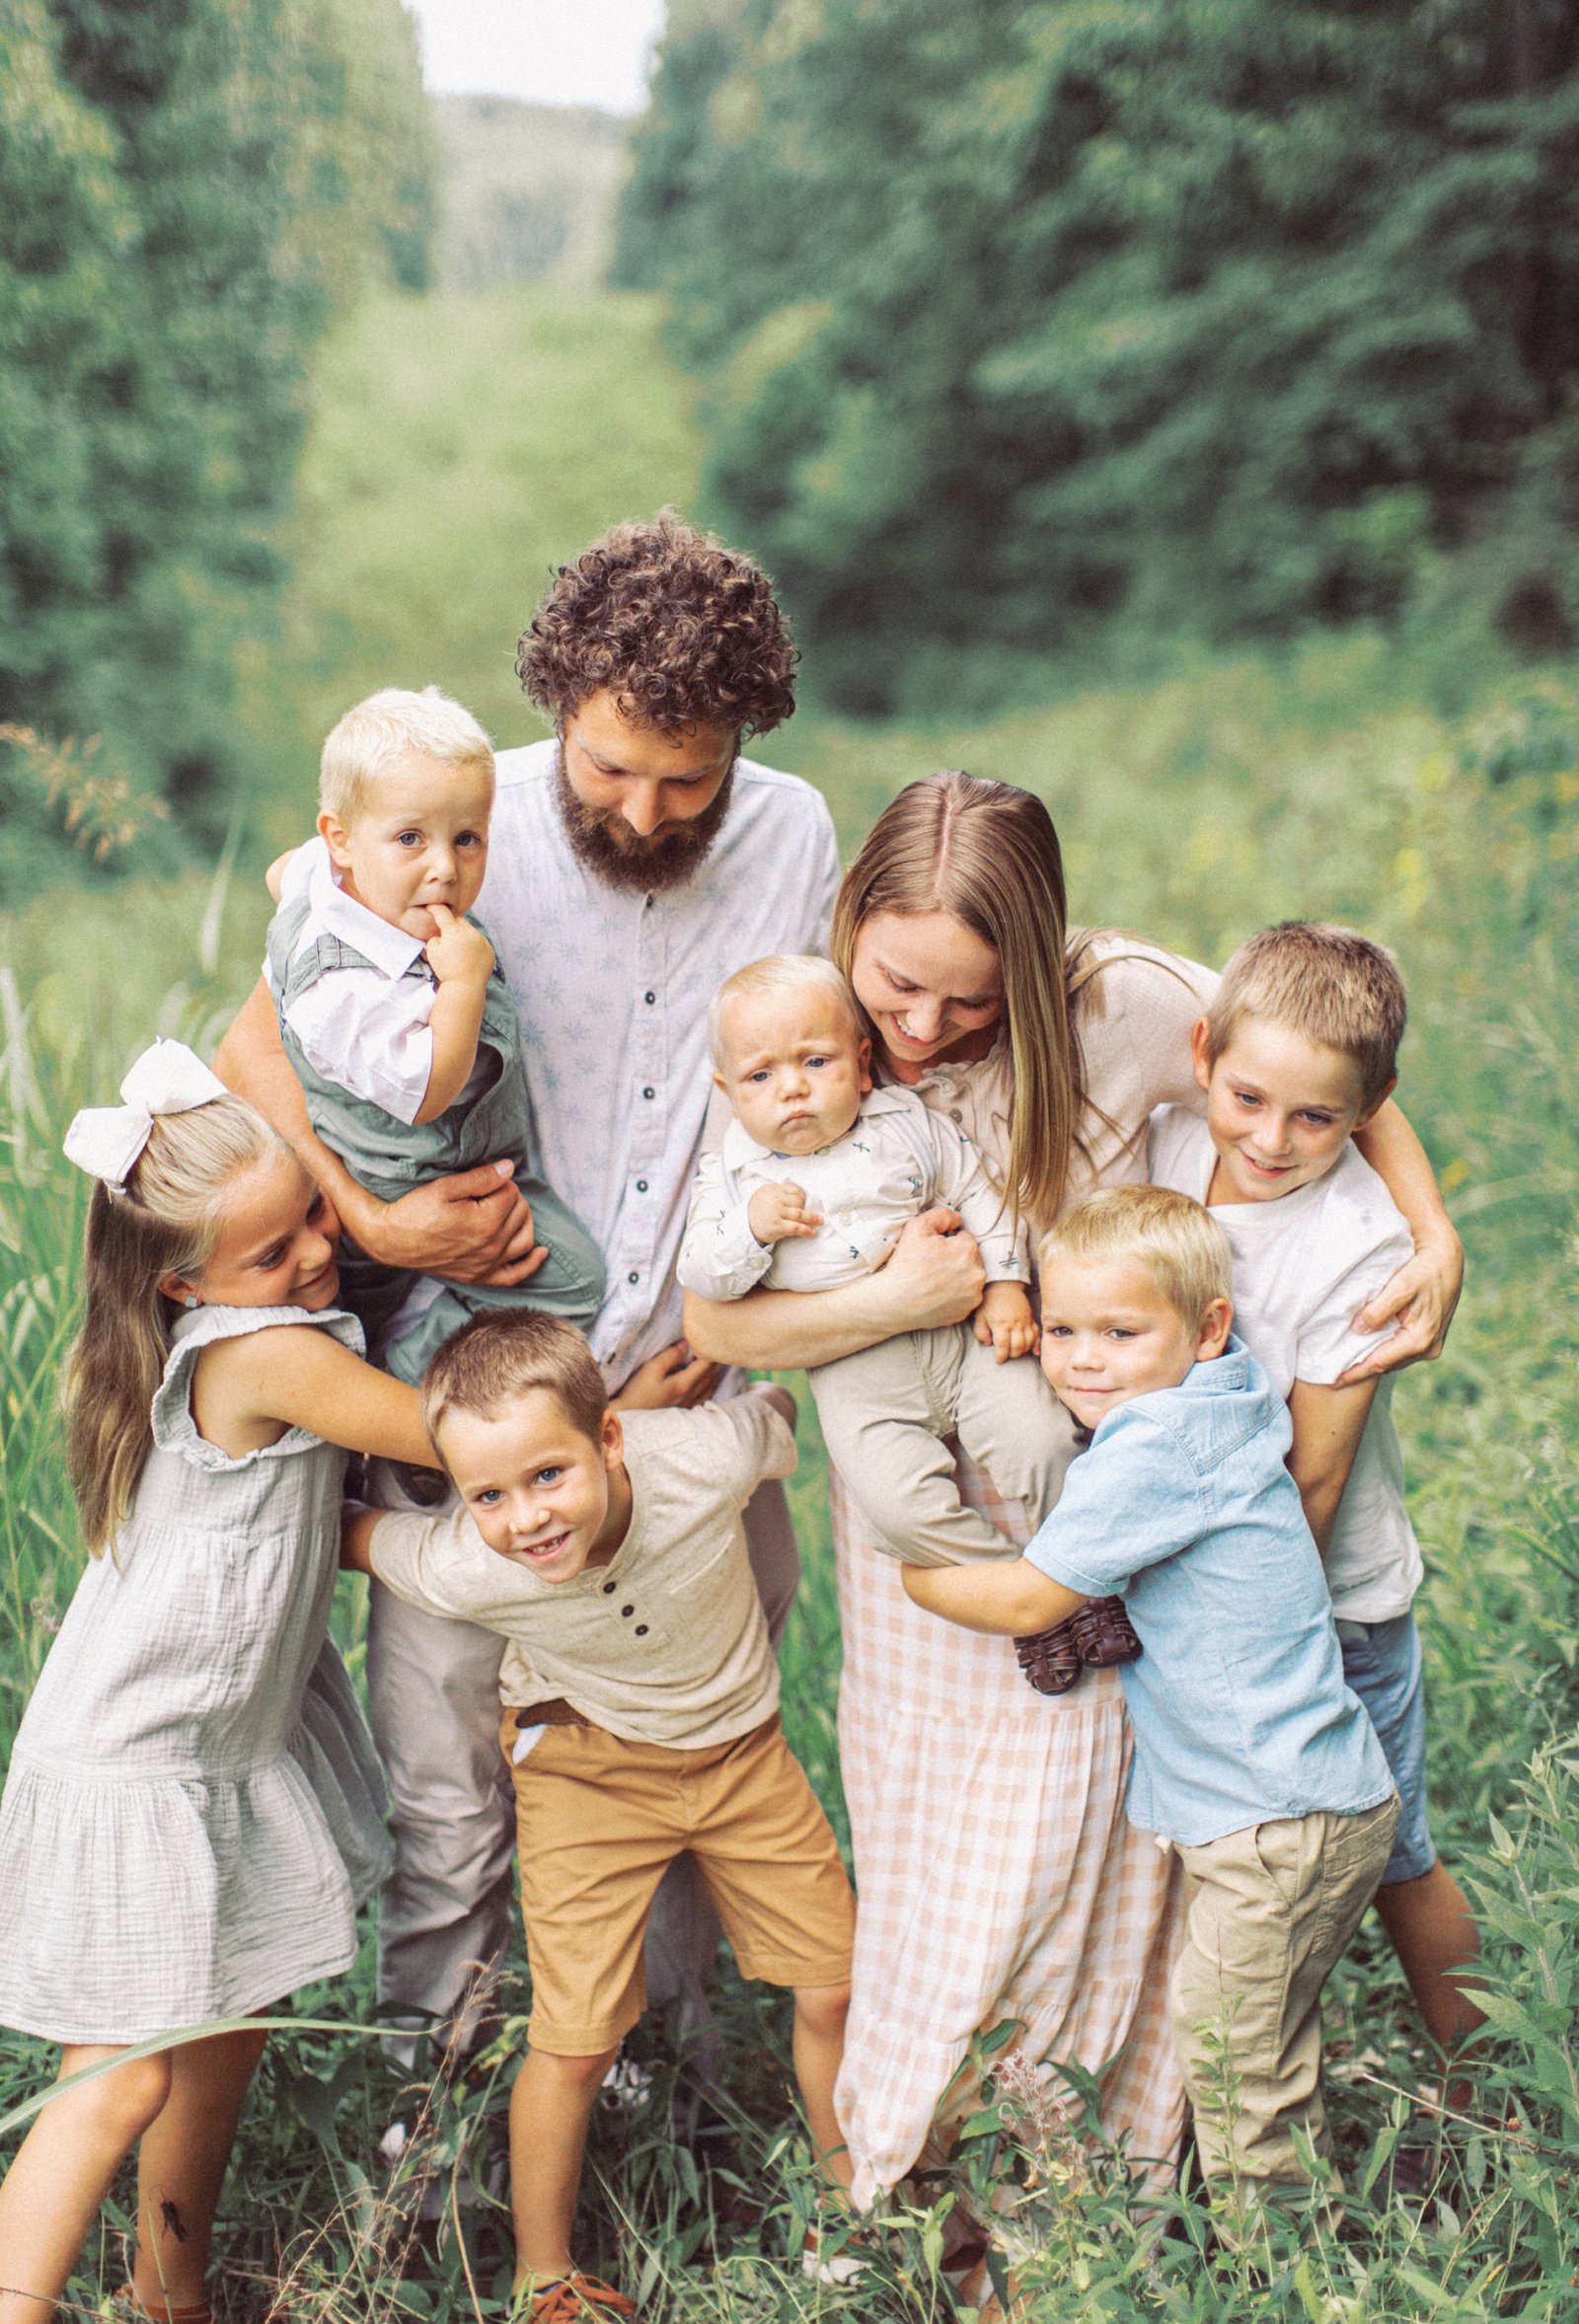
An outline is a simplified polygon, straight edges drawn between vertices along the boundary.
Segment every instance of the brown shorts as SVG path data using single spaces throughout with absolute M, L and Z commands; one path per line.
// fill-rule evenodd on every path
M 547 1725 L 522 1762 L 512 1762 L 523 1912 L 533 1986 L 529 2040 L 541 2052 L 590 2057 L 617 2045 L 646 2005 L 641 1940 L 654 1893 L 669 1862 L 684 1852 L 695 1858 L 744 1976 L 794 1988 L 833 1986 L 849 1981 L 855 1904 L 830 1827 L 775 1716 L 728 1744 L 683 1750 L 623 1740 L 594 1725 Z M 513 1709 L 501 1722 L 500 1743 L 508 1761 L 518 1738 Z

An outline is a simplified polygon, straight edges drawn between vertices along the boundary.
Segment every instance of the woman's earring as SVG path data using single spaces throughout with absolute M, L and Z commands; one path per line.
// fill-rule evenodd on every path
M 183 1296 L 182 1305 L 186 1311 L 194 1311 L 202 1304 L 196 1295 L 188 1293 Z

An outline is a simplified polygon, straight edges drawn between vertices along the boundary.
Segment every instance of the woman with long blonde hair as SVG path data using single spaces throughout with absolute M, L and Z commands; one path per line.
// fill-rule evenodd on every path
M 853 2000 L 838 2103 L 864 2204 L 901 2179 L 959 2110 L 946 2100 L 976 2033 L 1008 2017 L 1021 2022 L 1020 2049 L 1079 2115 L 1063 2064 L 1097 2077 L 1103 2130 L 1158 2176 L 1175 2161 L 1185 2106 L 1165 2012 L 1177 1910 L 1172 1860 L 1123 1816 L 1131 1747 L 1116 1671 L 1091 1668 L 1069 1693 L 1044 1697 L 1025 1684 L 1010 1645 L 933 1621 L 906 1599 L 898 1562 L 872 1551 L 836 1475 L 831 1487 L 844 1643 L 839 1734 L 860 1896 Z M 1189 1036 L 1215 982 L 1210 972 L 1129 937 L 1068 931 L 1059 844 L 1044 805 L 1024 789 L 952 772 L 911 785 L 885 809 L 845 877 L 831 940 L 868 1021 L 876 1073 L 906 1084 L 967 1132 L 1035 1232 L 1091 1186 L 1145 1178 L 1147 1117 L 1159 1102 L 1198 1103 Z M 687 1335 L 699 1354 L 758 1368 L 825 1363 L 897 1332 L 961 1321 L 981 1298 L 982 1272 L 969 1239 L 937 1214 L 911 1223 L 878 1273 L 823 1293 L 757 1291 L 726 1305 L 687 1299 Z M 1363 1135 L 1366 1152 L 1412 1225 L 1417 1254 L 1370 1311 L 1373 1327 L 1402 1314 L 1386 1360 L 1403 1362 L 1439 1348 L 1459 1286 L 1459 1250 L 1417 1139 L 1391 1104 Z M 962 1459 L 960 1493 L 1017 1541 L 1025 1528 Z

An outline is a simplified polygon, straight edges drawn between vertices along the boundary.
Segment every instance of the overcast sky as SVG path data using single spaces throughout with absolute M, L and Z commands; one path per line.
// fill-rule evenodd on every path
M 662 29 L 665 0 L 406 0 L 420 28 L 426 84 L 434 92 L 499 94 L 551 104 L 591 104 L 622 114 L 638 112 L 645 103 L 645 76 L 653 44 Z

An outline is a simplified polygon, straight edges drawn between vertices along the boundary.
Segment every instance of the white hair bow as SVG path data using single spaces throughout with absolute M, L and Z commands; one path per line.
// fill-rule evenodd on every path
M 135 1061 L 121 1084 L 121 1106 L 82 1109 L 73 1118 L 64 1140 L 64 1155 L 81 1168 L 119 1191 L 144 1150 L 156 1117 L 188 1111 L 227 1094 L 225 1086 L 188 1046 L 175 1040 L 158 1040 Z

